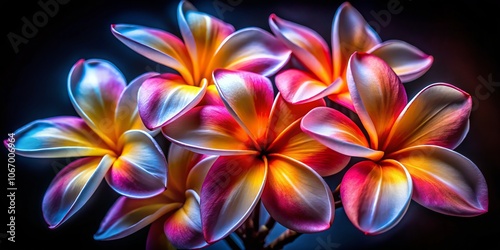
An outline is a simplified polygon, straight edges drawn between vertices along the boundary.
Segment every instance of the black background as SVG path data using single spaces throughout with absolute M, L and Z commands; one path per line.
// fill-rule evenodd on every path
M 434 56 L 434 64 L 424 76 L 406 85 L 410 97 L 430 83 L 447 82 L 459 87 L 471 94 L 476 101 L 471 116 L 470 130 L 465 140 L 456 150 L 474 161 L 485 175 L 489 188 L 490 207 L 488 213 L 477 217 L 467 218 L 452 217 L 433 212 L 413 202 L 403 220 L 392 230 L 377 236 L 365 236 L 351 225 L 342 209 L 337 209 L 333 226 L 326 232 L 302 236 L 284 249 L 421 248 L 500 248 L 497 231 L 499 226 L 500 140 L 500 86 L 480 87 L 483 79 L 500 82 L 499 34 L 500 30 L 499 5 L 491 1 L 457 1 L 440 3 L 403 0 L 372 2 L 350 1 L 376 28 L 382 40 L 397 39 L 405 41 Z M 163 29 L 179 36 L 176 15 L 177 1 L 151 1 L 147 3 L 126 0 L 116 1 L 84 1 L 70 0 L 51 16 L 25 44 L 19 44 L 17 54 L 7 37 L 10 32 L 22 35 L 23 17 L 31 20 L 43 10 L 36 1 L 12 1 L 2 6 L 2 95 L 3 105 L 1 137 L 5 139 L 7 134 L 36 119 L 62 115 L 76 115 L 67 96 L 66 79 L 70 69 L 78 59 L 102 58 L 111 61 L 122 71 L 128 81 L 147 71 L 168 71 L 168 69 L 137 54 L 117 40 L 110 32 L 110 24 L 115 23 L 138 24 Z M 56 172 L 73 159 L 35 159 L 16 156 L 16 244 L 11 244 L 5 237 L 9 217 L 7 202 L 0 210 L 0 249 L 144 249 L 147 228 L 123 239 L 107 242 L 94 241 L 92 236 L 96 231 L 102 218 L 117 196 L 104 184 L 80 212 L 54 231 L 48 228 L 41 215 L 41 202 L 45 191 Z M 191 1 L 199 10 L 221 18 L 239 29 L 255 25 L 268 30 L 268 17 L 271 13 L 314 29 L 330 44 L 331 26 L 334 14 L 341 1 L 331 1 L 322 4 L 311 1 L 269 1 L 257 4 L 249 0 Z M 380 22 L 381 13 L 388 13 L 390 2 L 399 4 L 401 12 L 386 14 Z M 0 177 L 3 191 L 7 186 L 7 170 Z M 209 247 L 215 249 L 228 249 L 224 241 Z M 219 15 L 215 7 L 228 6 L 232 8 Z M 334 186 L 341 174 L 326 179 Z M 2 151 L 2 162 L 6 162 L 7 150 Z M 279 226 L 273 236 L 278 235 Z M 7 201 L 5 194 L 2 199 Z

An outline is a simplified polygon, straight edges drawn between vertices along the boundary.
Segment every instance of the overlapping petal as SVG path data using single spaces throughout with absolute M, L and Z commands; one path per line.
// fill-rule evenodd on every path
M 300 126 L 301 121 L 297 120 L 288 127 L 273 143 L 268 149 L 271 155 L 279 154 L 296 160 L 308 166 L 322 176 L 328 176 L 339 172 L 348 164 L 350 157 L 332 150 L 309 135 L 303 132 Z
M 84 120 L 78 117 L 71 117 L 62 116 L 45 119 L 37 120 L 22 127 L 15 131 L 16 149 L 17 154 L 29 157 L 38 157 L 42 158 L 49 157 L 69 157 L 92 156 L 100 156 L 113 153 L 109 148 L 91 128 L 86 124 Z
M 254 73 L 242 71 L 236 71 L 221 69 L 217 69 L 214 73 L 215 84 L 224 103 L 227 109 L 240 124 L 255 141 L 265 136 L 268 121 L 273 102 L 274 95 L 271 81 L 267 77 Z
M 71 163 L 59 172 L 52 181 L 43 198 L 42 207 L 43 215 L 50 228 L 56 228 L 77 212 L 87 202 L 103 180 L 105 174 L 112 165 L 114 158 L 108 155 L 101 157 L 88 157 L 79 159 Z
M 360 13 L 349 2 L 345 2 L 340 5 L 335 14 L 332 26 L 332 46 L 333 70 L 334 76 L 341 76 L 347 65 L 350 57 L 355 51 L 366 52 L 381 42 L 380 38 L 378 35 L 366 21 Z
M 309 28 L 283 19 L 272 13 L 269 18 L 269 25 L 271 30 L 277 38 L 290 48 L 294 56 L 298 58 L 301 63 L 314 74 L 315 78 L 324 83 L 329 83 L 333 81 L 332 76 L 332 65 L 330 51 L 326 42 L 320 35 L 313 30 Z
M 339 78 L 335 81 L 327 84 L 319 80 L 315 77 L 306 72 L 296 69 L 289 69 L 279 73 L 276 77 L 276 86 L 279 91 L 288 102 L 296 104 L 300 104 L 318 100 L 320 100 L 326 96 L 338 93 L 342 88 L 341 79 Z
M 143 198 L 154 196 L 164 191 L 167 184 L 167 163 L 161 149 L 150 135 L 140 130 L 129 130 L 121 136 L 119 145 L 122 152 L 106 175 L 106 179 L 111 187 L 117 192 L 128 197 Z
M 401 220 L 407 209 L 410 203 L 412 195 L 412 181 L 409 173 L 401 164 L 393 160 L 384 160 L 380 162 L 363 161 L 356 164 L 347 171 L 342 180 L 340 189 L 342 202 L 345 212 L 352 223 L 359 229 L 367 234 L 380 234 L 392 228 Z
M 146 79 L 158 75 L 151 72 L 142 74 L 131 81 L 127 86 L 121 95 L 118 101 L 117 108 L 115 114 L 115 118 L 116 134 L 117 138 L 126 131 L 136 129 L 145 131 L 153 135 L 157 134 L 158 130 L 153 131 L 149 131 L 145 126 L 138 112 L 138 103 L 137 99 L 138 95 L 138 91 Z
M 187 177 L 186 184 L 186 189 L 194 190 L 197 194 L 201 193 L 201 189 L 205 178 L 208 172 L 214 163 L 218 158 L 218 156 L 210 156 L 204 155 L 204 157 L 202 160 L 198 161 L 196 165 L 192 168 Z
M 279 91 L 275 98 L 271 112 L 268 125 L 268 141 L 272 142 L 279 135 L 287 128 L 293 123 L 300 119 L 305 115 L 311 110 L 316 107 L 321 107 L 325 106 L 325 100 L 320 100 L 314 101 L 302 104 L 292 104 L 286 101 L 285 100 Z
M 469 94 L 449 84 L 441 83 L 436 83 L 428 86 L 419 92 L 408 105 L 397 120 L 386 143 L 386 151 L 391 152 L 396 150 L 419 145 L 435 145 L 453 149 L 461 143 L 467 134 L 469 127 L 469 117 L 472 105 L 472 100 Z
M 121 72 L 112 64 L 103 60 L 92 59 L 90 60 L 80 60 L 71 69 L 68 79 L 68 88 L 70 99 L 74 107 L 77 112 L 97 134 L 110 145 L 115 146 L 117 139 L 115 132 L 114 121 L 117 104 L 120 97 L 126 86 L 125 80 Z
M 220 156 L 209 170 L 201 190 L 201 212 L 204 236 L 208 243 L 212 243 L 225 237 L 241 225 L 250 214 L 260 198 L 266 182 L 266 178 L 268 171 L 266 159 L 262 160 L 251 156 Z
M 354 52 L 350 59 L 347 72 L 347 81 L 354 107 L 361 121 L 369 136 L 371 147 L 375 149 L 382 147 L 385 139 L 388 135 L 392 126 L 401 112 L 405 107 L 407 103 L 407 99 L 406 92 L 398 77 L 390 67 L 381 59 L 376 56 L 370 54 Z
M 167 218 L 164 225 L 164 232 L 170 242 L 178 248 L 185 249 L 201 248 L 209 244 L 204 239 L 202 231 L 199 197 L 197 193 L 192 190 L 186 190 L 186 200 L 183 206 Z
M 212 69 L 207 68 L 213 56 L 223 41 L 227 37 L 235 30 L 233 26 L 207 14 L 198 11 L 190 2 L 182 0 L 179 4 L 177 14 L 180 31 L 189 54 L 193 63 L 193 66 L 191 74 L 194 78 L 193 80 L 195 83 L 201 81 L 201 78 L 197 80 L 197 77 L 204 77 L 210 79 Z
M 181 76 L 174 74 L 167 73 L 147 79 L 139 90 L 138 95 L 138 105 L 139 113 L 146 126 L 150 129 L 156 129 L 160 127 L 182 115 L 195 106 L 201 101 L 205 94 L 207 86 L 207 81 L 203 80 L 199 87 L 186 84 L 184 80 Z
M 198 153 L 205 154 L 227 155 L 240 154 L 256 154 L 257 152 L 248 148 L 253 144 L 246 132 L 230 114 L 224 106 L 200 106 L 192 109 L 182 116 L 162 127 L 162 131 L 166 138 L 173 142 L 186 147 Z
M 484 213 L 488 211 L 488 194 L 487 185 L 483 175 L 477 166 L 471 161 L 462 155 L 452 150 L 437 146 L 425 145 L 407 148 L 396 153 L 392 156 L 407 168 L 411 175 L 414 187 L 413 199 L 421 205 L 430 209 L 444 214 L 456 216 L 476 216 Z
M 109 240 L 120 239 L 140 230 L 170 212 L 182 206 L 182 203 L 176 202 L 163 195 L 159 195 L 145 199 L 135 199 L 122 196 L 115 202 L 104 218 L 97 232 L 94 236 L 94 239 L 99 240 Z
M 223 68 L 233 70 L 238 70 L 252 72 L 267 76 L 274 74 L 287 62 L 290 55 L 290 50 L 281 43 L 273 36 L 266 31 L 256 27 L 251 27 L 236 31 L 227 37 L 223 42 L 213 57 L 213 59 L 208 69 L 212 69 Z
M 192 67 L 192 63 L 184 43 L 177 37 L 167 32 L 157 29 L 139 25 L 121 24 L 115 24 L 111 26 L 112 34 L 131 49 L 151 60 L 174 69 L 182 75 L 190 85 L 197 84 L 192 81 L 191 73 Z
M 349 156 L 363 157 L 375 160 L 381 159 L 384 154 L 382 151 L 375 150 L 370 147 L 363 133 L 357 125 L 350 119 L 342 113 L 332 108 L 326 107 L 317 107 L 304 116 L 301 122 L 301 127 L 304 132 L 336 152 Z
M 218 156 L 211 156 L 198 154 L 184 147 L 174 144 L 170 144 L 168 156 L 168 184 L 167 188 L 169 192 L 184 196 L 185 190 L 191 189 L 200 194 L 202 184 L 207 172 L 217 157 Z
M 402 82 L 408 82 L 416 79 L 428 71 L 433 62 L 433 56 L 425 54 L 424 52 L 412 45 L 402 41 L 396 40 L 390 40 L 379 44 L 369 50 L 368 53 L 378 56 L 386 62 L 395 72 L 398 75 Z
M 278 222 L 287 228 L 300 232 L 306 233 L 319 232 L 328 229 L 333 221 L 335 212 L 333 196 L 328 186 L 322 178 L 314 170 L 299 162 L 284 156 L 272 155 L 269 159 L 269 167 L 266 184 L 262 196 L 262 201 L 270 215 Z

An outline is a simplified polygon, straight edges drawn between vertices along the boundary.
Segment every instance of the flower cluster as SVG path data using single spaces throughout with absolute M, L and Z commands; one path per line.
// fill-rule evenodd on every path
M 129 24 L 111 24 L 111 33 L 125 45 L 151 60 L 171 68 L 175 73 L 144 73 L 127 84 L 121 72 L 110 62 L 100 59 L 79 60 L 69 72 L 67 89 L 78 117 L 61 116 L 33 121 L 15 131 L 16 151 L 21 156 L 41 158 L 72 157 L 78 158 L 57 174 L 46 191 L 42 205 L 43 215 L 50 228 L 56 228 L 69 219 L 83 207 L 104 180 L 120 197 L 109 210 L 94 236 L 95 240 L 113 240 L 122 238 L 149 226 L 146 249 L 179 248 L 202 248 L 229 237 L 233 233 L 238 234 L 247 248 L 272 248 L 280 243 L 266 245 L 265 238 L 275 222 L 288 229 L 283 238 L 327 230 L 334 222 L 335 209 L 342 206 L 349 220 L 361 231 L 370 235 L 380 234 L 394 227 L 403 217 L 412 200 L 433 211 L 454 216 L 477 216 L 488 211 L 488 189 L 483 175 L 473 162 L 454 150 L 463 140 L 468 132 L 472 98 L 469 94 L 449 83 L 432 83 L 410 99 L 407 95 L 403 83 L 418 79 L 432 66 L 433 58 L 412 45 L 398 40 L 382 41 L 357 10 L 347 2 L 340 5 L 333 20 L 331 46 L 312 29 L 273 15 L 269 16 L 270 32 L 254 27 L 237 30 L 231 25 L 198 10 L 189 2 L 181 0 L 177 10 L 181 38 L 159 29 Z M 337 189 L 332 190 L 323 178 L 339 173 L 346 170 Z M 260 228 L 258 219 L 261 206 L 268 212 L 270 220 Z M 161 136 L 169 141 L 168 150 L 161 147 L 155 138 Z

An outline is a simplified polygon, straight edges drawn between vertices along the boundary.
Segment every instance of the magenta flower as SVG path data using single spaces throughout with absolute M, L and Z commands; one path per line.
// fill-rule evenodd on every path
M 423 206 L 440 213 L 457 216 L 474 216 L 485 213 L 488 208 L 488 195 L 486 182 L 478 167 L 471 161 L 454 150 L 462 141 L 466 135 L 469 127 L 469 117 L 471 109 L 471 96 L 448 83 L 435 83 L 420 91 L 411 101 L 407 102 L 406 92 L 398 76 L 385 61 L 374 55 L 355 52 L 349 62 L 347 72 L 347 84 L 352 97 L 353 105 L 368 136 L 364 135 L 361 128 L 343 114 L 331 108 L 321 107 L 313 109 L 303 118 L 301 126 L 304 131 L 328 147 L 349 156 L 367 158 L 348 169 L 343 178 L 340 189 L 341 199 L 347 216 L 355 226 L 367 234 L 377 234 L 387 231 L 398 223 L 405 213 L 412 199 Z
M 170 33 L 157 29 L 135 25 L 117 24 L 112 26 L 112 32 L 122 42 L 137 52 L 154 61 L 176 70 L 178 74 L 168 73 L 153 77 L 145 81 L 139 92 L 138 102 L 140 115 L 147 128 L 154 129 L 161 127 L 170 121 L 180 116 L 199 104 L 212 104 L 220 102 L 216 88 L 213 84 L 212 75 L 213 70 L 220 68 L 250 71 L 265 75 L 271 75 L 278 71 L 289 59 L 290 51 L 269 33 L 259 28 L 247 28 L 236 31 L 233 26 L 207 14 L 197 11 L 193 5 L 186 1 L 180 1 L 178 8 L 178 21 L 182 40 Z
M 201 186 L 208 170 L 217 157 L 197 154 L 171 143 L 168 156 L 169 172 L 167 189 L 162 193 L 154 197 L 143 199 L 138 199 L 126 197 L 120 197 L 108 212 L 94 238 L 98 240 L 112 240 L 122 238 L 150 225 L 146 249 L 165 249 L 170 244 L 175 247 L 185 249 L 199 248 L 209 245 L 203 238 L 200 211 L 200 194 Z
M 331 52 L 325 40 L 312 29 L 280 18 L 274 14 L 269 17 L 269 24 L 272 31 L 292 52 L 305 69 L 288 69 L 276 75 L 276 85 L 286 101 L 293 103 L 302 103 L 316 100 L 326 97 L 348 108 L 353 110 L 352 101 L 347 86 L 345 77 L 348 60 L 351 54 L 356 51 L 370 53 L 378 56 L 386 61 L 404 82 L 411 81 L 419 77 L 429 69 L 433 61 L 433 57 L 426 54 L 408 43 L 397 40 L 382 41 L 378 35 L 369 25 L 359 12 L 348 2 L 344 2 L 336 11 L 332 27 Z
M 201 153 L 220 155 L 208 172 L 201 190 L 201 209 L 203 232 L 206 240 L 211 243 L 223 238 L 235 230 L 244 222 L 261 199 L 266 209 L 275 220 L 290 229 L 302 232 L 317 232 L 329 228 L 333 220 L 334 208 L 331 190 L 321 177 L 339 172 L 348 162 L 350 158 L 332 151 L 301 131 L 300 120 L 311 108 L 325 105 L 321 100 L 301 105 L 292 105 L 286 102 L 278 95 L 275 99 L 271 81 L 262 75 L 243 71 L 215 70 L 214 75 L 215 83 L 225 106 L 210 105 L 194 108 L 181 117 L 163 127 L 162 131 L 169 140 Z
M 124 77 L 116 67 L 107 61 L 95 59 L 91 60 L 80 60 L 72 68 L 68 78 L 68 90 L 71 102 L 80 117 L 63 116 L 37 120 L 22 127 L 15 132 L 16 152 L 21 156 L 41 158 L 80 157 L 61 170 L 52 181 L 44 197 L 42 206 L 44 218 L 51 228 L 57 227 L 67 220 L 81 208 L 93 194 L 104 178 L 111 188 L 120 194 L 131 197 L 141 198 L 153 196 L 164 191 L 167 179 L 167 167 L 165 158 L 161 149 L 151 135 L 157 133 L 146 129 L 138 116 L 136 99 L 138 89 L 145 79 L 152 77 L 153 73 L 144 74 L 136 78 L 127 86 Z

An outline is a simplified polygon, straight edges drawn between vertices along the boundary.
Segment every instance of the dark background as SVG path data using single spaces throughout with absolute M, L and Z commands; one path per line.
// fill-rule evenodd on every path
M 475 162 L 485 176 L 489 187 L 489 212 L 481 216 L 468 218 L 451 217 L 433 212 L 413 202 L 403 220 L 392 230 L 377 236 L 366 236 L 351 225 L 342 209 L 337 209 L 333 226 L 326 232 L 302 236 L 284 249 L 355 249 L 420 248 L 500 248 L 497 231 L 500 224 L 499 194 L 500 180 L 499 140 L 500 108 L 499 5 L 493 1 L 457 1 L 442 3 L 405 0 L 388 0 L 368 3 L 360 1 L 350 1 L 378 31 L 382 40 L 397 39 L 405 41 L 434 56 L 434 64 L 424 76 L 406 85 L 410 97 L 430 83 L 443 82 L 454 84 L 471 94 L 476 101 L 471 116 L 470 131 L 464 141 L 456 150 Z M 36 119 L 62 115 L 76 115 L 67 95 L 66 79 L 70 69 L 78 59 L 99 58 L 109 60 L 121 69 L 128 81 L 147 71 L 168 71 L 168 69 L 137 54 L 117 40 L 110 32 L 110 25 L 114 23 L 138 24 L 163 29 L 179 36 L 176 13 L 177 1 L 151 1 L 144 3 L 137 1 L 84 1 L 70 0 L 65 4 L 59 4 L 59 8 L 28 40 L 28 44 L 20 44 L 17 54 L 7 38 L 10 31 L 22 36 L 23 18 L 31 20 L 43 10 L 37 1 L 10 1 L 2 6 L 2 82 L 1 86 L 3 105 L 1 136 L 5 140 L 7 134 Z M 42 216 L 41 204 L 44 193 L 56 173 L 73 159 L 35 159 L 16 156 L 16 244 L 11 244 L 5 237 L 9 217 L 7 202 L 0 210 L 0 249 L 144 249 L 147 228 L 123 239 L 107 242 L 94 241 L 92 237 L 96 231 L 102 218 L 117 197 L 104 183 L 88 203 L 72 218 L 55 230 L 49 229 Z M 268 17 L 271 13 L 314 29 L 330 44 L 332 18 L 341 1 L 331 1 L 322 4 L 312 1 L 269 1 L 265 4 L 258 4 L 248 0 L 191 1 L 199 10 L 221 18 L 239 29 L 255 25 L 268 30 Z M 387 3 L 400 4 L 399 13 L 391 13 Z M 0 176 L 3 190 L 7 188 L 7 170 Z M 327 178 L 331 185 L 337 185 L 341 174 Z M 225 242 L 219 242 L 209 249 L 228 249 Z M 214 6 L 231 7 L 220 16 Z M 482 78 L 488 81 L 497 86 L 481 87 Z M 6 162 L 7 151 L 3 148 L 1 161 Z M 271 236 L 276 236 L 282 228 L 278 226 Z M 7 201 L 5 194 L 1 200 Z

